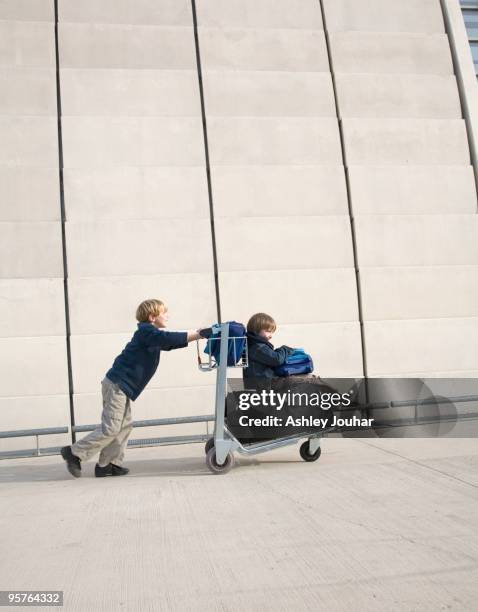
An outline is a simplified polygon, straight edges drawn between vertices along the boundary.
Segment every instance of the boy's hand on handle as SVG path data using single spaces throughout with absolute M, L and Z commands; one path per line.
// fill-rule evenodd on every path
M 188 336 L 187 337 L 188 342 L 194 341 L 198 340 L 202 338 L 209 338 L 212 334 L 212 330 L 209 326 L 209 328 L 203 328 L 196 330 L 191 330 L 187 332 Z
M 201 337 L 199 333 L 199 330 L 191 330 L 187 332 L 187 339 L 188 343 L 194 341 L 199 340 Z

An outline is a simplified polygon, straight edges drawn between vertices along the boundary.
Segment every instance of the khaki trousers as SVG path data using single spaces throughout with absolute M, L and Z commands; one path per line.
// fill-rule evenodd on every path
M 98 464 L 103 468 L 110 463 L 120 466 L 123 460 L 128 438 L 132 429 L 132 422 L 130 400 L 117 384 L 105 378 L 102 382 L 103 409 L 101 423 L 97 428 L 85 437 L 72 445 L 71 449 L 73 454 L 83 461 L 87 460 L 100 451 Z

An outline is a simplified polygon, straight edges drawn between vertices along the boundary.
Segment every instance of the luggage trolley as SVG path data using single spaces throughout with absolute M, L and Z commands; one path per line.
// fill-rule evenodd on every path
M 300 439 L 307 438 L 300 448 L 300 454 L 303 460 L 309 462 L 316 461 L 321 455 L 321 433 L 297 434 L 271 440 L 248 444 L 242 444 L 228 429 L 225 420 L 227 385 L 227 367 L 244 368 L 248 366 L 247 338 L 243 337 L 229 337 L 229 323 L 222 323 L 214 326 L 214 331 L 221 331 L 220 338 L 210 338 L 207 342 L 220 342 L 219 362 L 217 362 L 209 350 L 209 359 L 203 362 L 200 355 L 199 342 L 197 340 L 198 362 L 198 368 L 205 373 L 216 369 L 216 381 L 214 435 L 207 442 L 205 446 L 207 467 L 215 474 L 224 474 L 231 470 L 234 465 L 234 451 L 244 455 L 254 455 L 288 445 L 296 444 Z M 236 341 L 245 340 L 244 350 L 238 362 L 234 365 L 228 366 L 228 356 L 229 342 L 233 342 L 235 354 Z

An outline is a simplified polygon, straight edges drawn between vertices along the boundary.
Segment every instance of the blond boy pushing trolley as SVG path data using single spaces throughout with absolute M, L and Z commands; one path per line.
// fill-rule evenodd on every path
M 99 460 L 95 467 L 95 476 L 100 477 L 125 475 L 130 471 L 122 466 L 127 441 L 132 429 L 132 423 L 130 402 L 136 400 L 158 368 L 161 352 L 187 347 L 188 343 L 211 334 L 210 328 L 198 330 L 178 332 L 164 331 L 168 320 L 168 309 L 161 300 L 151 299 L 142 302 L 138 307 L 136 313 L 138 328 L 122 352 L 115 360 L 102 382 L 103 411 L 100 425 L 87 436 L 70 446 L 66 446 L 61 449 L 61 455 L 66 462 L 68 471 L 76 478 L 81 477 L 81 462 L 87 460 L 99 452 Z

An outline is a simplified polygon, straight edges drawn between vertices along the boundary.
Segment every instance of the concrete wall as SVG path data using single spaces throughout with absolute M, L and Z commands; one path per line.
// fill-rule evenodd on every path
M 0 430 L 70 425 L 67 369 L 59 183 L 53 2 L 44 0 L 35 2 L 0 2 L 0 140 L 2 144 L 0 155 L 0 393 Z M 18 446 L 33 446 L 33 441 L 26 438 L 20 441 L 1 440 L 1 449 L 9 449 Z M 69 436 L 55 436 L 47 441 L 53 445 L 64 443 Z
M 171 329 L 189 329 L 216 320 L 214 279 L 203 136 L 191 7 L 189 0 L 150 2 L 78 2 L 63 0 L 60 5 L 60 72 L 62 92 L 67 251 L 68 257 L 75 411 L 78 424 L 98 422 L 100 407 L 100 381 L 137 326 L 133 315 L 139 301 L 157 296 L 169 305 Z M 213 378 L 200 373 L 196 367 L 194 345 L 187 349 L 163 354 L 160 369 L 134 407 L 135 420 L 210 412 Z M 136 430 L 133 437 L 164 434 L 156 430 Z
M 352 0 L 324 0 L 325 12 L 338 91 L 338 102 L 344 130 L 345 153 L 350 180 L 352 208 L 355 221 L 365 332 L 365 348 L 369 375 L 448 375 L 465 376 L 476 375 L 478 327 L 478 294 L 475 289 L 478 266 L 478 221 L 474 180 L 464 122 L 439 0 L 376 0 L 362 4 Z
M 274 342 L 304 347 L 313 354 L 317 372 L 324 376 L 361 376 L 364 371 L 346 175 L 349 183 L 362 299 L 366 358 L 369 375 L 477 375 L 478 293 L 475 289 L 478 264 L 476 194 L 464 122 L 439 0 L 323 0 L 337 95 L 336 105 L 320 3 L 316 0 L 196 0 L 217 249 L 220 299 L 223 318 L 246 321 L 256 311 L 270 312 L 280 325 Z M 171 329 L 187 329 L 217 320 L 205 153 L 191 2 L 187 0 L 59 0 L 59 49 L 64 163 L 65 227 L 75 415 L 78 424 L 98 422 L 100 411 L 100 381 L 135 329 L 134 310 L 142 299 L 159 296 L 169 304 Z M 53 1 L 49 0 L 5 0 L 0 3 L 0 131 L 3 146 L 0 155 L 0 369 L 0 430 L 69 424 L 69 412 L 59 186 Z M 164 355 L 159 372 L 133 408 L 136 419 L 212 412 L 214 376 L 197 372 L 194 346 Z M 169 433 L 156 430 L 134 432 L 135 438 Z M 1 449 L 30 446 L 23 441 L 1 443 Z M 204 432 L 204 427 L 189 426 L 180 432 Z M 65 436 L 47 442 L 64 443 Z
M 362 369 L 355 275 L 345 181 L 333 90 L 319 2 L 312 0 L 291 3 L 285 0 L 235 1 L 199 0 L 197 4 L 216 229 L 221 304 L 224 318 L 247 321 L 254 312 L 265 311 L 274 316 L 280 326 L 273 342 L 304 347 L 313 354 L 317 371 L 324 375 L 362 375 Z

